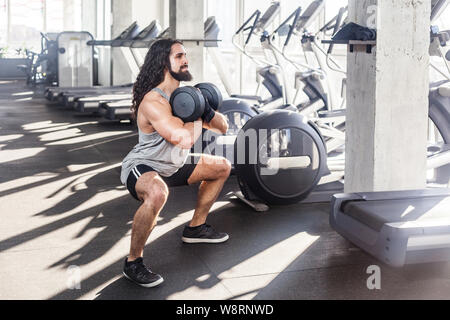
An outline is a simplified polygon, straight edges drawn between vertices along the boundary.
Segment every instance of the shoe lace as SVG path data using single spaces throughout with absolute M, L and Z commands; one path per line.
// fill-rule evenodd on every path
M 215 233 L 215 229 L 210 225 L 206 224 L 205 227 L 205 231 L 208 233 Z
M 136 274 L 140 276 L 144 276 L 150 273 L 152 273 L 151 270 L 144 265 L 142 261 L 141 263 L 140 263 L 135 264 L 135 266 Z

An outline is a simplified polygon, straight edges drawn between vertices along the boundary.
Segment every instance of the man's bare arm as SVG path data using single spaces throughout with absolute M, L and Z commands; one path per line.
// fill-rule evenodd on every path
M 201 128 L 202 126 L 201 118 L 195 122 L 185 123 L 179 118 L 173 116 L 171 108 L 169 103 L 162 103 L 158 101 L 149 99 L 143 101 L 141 104 L 142 111 L 144 116 L 151 124 L 156 131 L 168 142 L 183 149 L 191 149 L 197 139 L 198 139 L 202 132 Z
M 203 128 L 207 129 L 220 134 L 226 134 L 228 130 L 228 125 L 227 120 L 225 116 L 217 112 L 216 112 L 214 117 L 211 121 L 210 123 L 203 122 Z

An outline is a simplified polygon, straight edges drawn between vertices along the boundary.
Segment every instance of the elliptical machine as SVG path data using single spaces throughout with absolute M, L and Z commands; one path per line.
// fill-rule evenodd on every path
M 441 58 L 441 66 L 436 66 L 433 62 L 429 65 L 442 76 L 445 80 L 430 84 L 429 109 L 428 169 L 434 174 L 428 181 L 448 185 L 450 181 L 450 75 L 450 51 L 446 53 L 446 47 L 450 41 L 450 31 L 440 32 L 436 26 L 431 26 L 431 34 L 430 55 Z M 300 108 L 300 113 L 305 115 L 317 124 L 326 141 L 328 151 L 332 151 L 344 144 L 345 140 L 345 99 L 341 105 L 336 107 L 336 98 L 332 98 L 329 103 L 322 99 L 323 107 L 319 104 L 314 108 Z M 318 45 L 319 35 L 310 35 L 294 23 L 299 34 L 304 48 L 310 48 L 324 72 L 325 76 L 331 71 L 346 73 L 331 57 L 334 45 L 333 41 L 321 41 L 329 44 L 328 52 Z M 333 29 L 333 35 L 337 33 L 344 21 L 344 15 L 348 8 L 341 8 L 338 15 L 329 23 L 323 27 L 319 33 L 328 28 Z M 448 0 L 439 0 L 432 3 L 432 22 L 445 10 Z M 285 53 L 283 48 L 283 56 L 295 66 L 296 64 Z M 328 96 L 335 97 L 330 89 Z M 323 87 L 331 87 L 330 82 Z M 325 77 L 328 83 L 330 78 Z M 305 87 L 309 85 L 305 81 Z
M 266 77 L 262 83 L 269 89 L 272 85 L 277 84 L 282 94 L 282 100 L 275 104 L 274 110 L 269 110 L 265 106 L 251 105 L 241 99 L 252 98 L 247 96 L 235 96 L 231 99 L 225 100 L 219 111 L 228 117 L 231 129 L 225 137 L 220 136 L 215 139 L 216 155 L 221 155 L 232 160 L 241 192 L 234 193 L 237 197 L 258 211 L 263 211 L 269 209 L 263 204 L 274 205 L 286 205 L 296 203 L 308 197 L 325 175 L 329 174 L 327 163 L 327 152 L 324 139 L 315 124 L 297 112 L 296 107 L 283 108 L 288 100 L 284 87 L 279 80 L 283 75 L 278 65 L 249 55 L 252 60 L 279 71 L 278 77 Z M 265 42 L 267 34 L 264 30 L 267 25 L 279 11 L 279 2 L 274 2 L 261 19 L 259 11 L 255 12 L 238 31 L 237 34 L 244 30 L 250 30 L 246 43 L 247 45 L 255 31 L 261 33 L 261 42 Z M 245 47 L 240 49 L 244 54 L 248 55 Z M 245 121 L 239 123 L 243 119 L 242 115 L 246 115 Z M 253 112 L 253 117 L 247 116 Z M 252 20 L 252 25 L 248 26 Z M 277 79 L 278 83 L 273 80 Z
M 244 126 L 236 138 L 234 152 L 235 166 L 243 201 L 250 202 L 254 201 L 277 205 L 295 203 L 307 197 L 322 178 L 329 172 L 326 164 L 327 150 L 322 134 L 322 129 L 316 126 L 316 119 L 312 122 L 297 113 L 277 110 L 260 114 L 249 120 Z M 441 181 L 446 185 L 450 179 L 449 169 L 450 161 L 449 135 L 450 125 L 450 89 L 447 85 L 449 78 L 448 75 L 444 81 L 435 86 L 436 90 L 430 92 L 430 121 L 439 135 L 436 143 L 429 146 L 428 169 L 435 169 L 438 174 L 437 182 Z M 439 56 L 446 59 L 445 64 L 448 68 L 448 64 L 450 53 L 445 53 L 442 49 L 450 39 L 449 32 L 437 32 L 431 37 L 440 50 Z M 336 26 L 340 26 L 344 9 L 336 19 Z M 345 110 L 338 110 L 344 117 L 342 124 L 345 130 Z M 259 134 L 255 142 L 246 142 L 246 139 L 250 141 L 255 134 Z M 324 114 L 330 114 L 336 116 L 332 111 L 326 110 Z M 334 63 L 328 56 L 328 63 Z
M 248 46 L 253 36 L 263 36 L 266 28 L 279 14 L 281 9 L 279 1 L 274 1 L 268 9 L 262 14 L 258 9 L 253 13 L 237 31 L 232 38 L 233 45 L 244 55 L 250 59 L 257 65 L 257 73 L 256 75 L 258 84 L 255 95 L 251 96 L 247 95 L 231 95 L 231 97 L 252 101 L 258 108 L 269 104 L 276 103 L 280 104 L 280 99 L 282 104 L 286 104 L 286 95 L 285 88 L 281 82 L 280 79 L 282 75 L 279 67 L 265 59 L 258 58 L 248 53 Z M 261 87 L 265 87 L 270 94 L 270 98 L 264 99 L 260 96 Z M 238 37 L 242 35 L 246 37 L 243 47 L 238 42 Z M 245 33 L 249 31 L 247 36 Z
M 278 64 L 270 62 L 267 58 L 258 58 L 248 52 L 247 45 L 254 36 L 259 36 L 262 44 L 267 34 L 266 27 L 279 15 L 280 9 L 280 2 L 275 0 L 263 15 L 258 9 L 253 13 L 237 31 L 233 37 L 232 41 L 235 47 L 243 54 L 248 57 L 258 66 L 257 71 L 257 78 L 258 84 L 256 94 L 251 96 L 232 94 L 230 99 L 224 101 L 219 111 L 228 118 L 230 129 L 228 134 L 235 135 L 243 126 L 247 121 L 261 112 L 278 109 L 284 109 L 292 111 L 296 110 L 289 102 L 288 93 L 286 89 L 286 82 L 282 70 Z M 270 94 L 270 97 L 265 99 L 258 95 L 264 86 Z M 241 34 L 246 36 L 244 46 L 240 46 L 237 39 Z

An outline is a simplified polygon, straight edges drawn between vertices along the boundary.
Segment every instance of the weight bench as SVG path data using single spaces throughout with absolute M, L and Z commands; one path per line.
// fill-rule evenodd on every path
M 450 260 L 450 189 L 429 189 L 425 190 L 342 194 L 333 195 L 330 219 L 330 226 L 348 240 L 373 256 L 387 264 L 396 267 L 401 267 L 407 264 L 412 264 L 445 261 Z

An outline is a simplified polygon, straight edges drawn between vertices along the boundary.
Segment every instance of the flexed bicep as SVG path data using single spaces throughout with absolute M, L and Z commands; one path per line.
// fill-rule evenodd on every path
M 183 149 L 190 149 L 193 143 L 192 135 L 188 127 L 184 124 L 182 120 L 173 116 L 171 108 L 169 104 L 165 104 L 155 101 L 148 102 L 143 102 L 142 108 L 144 117 L 151 123 L 153 127 L 164 139 L 170 143 Z

